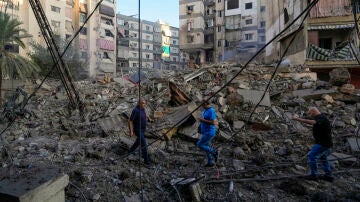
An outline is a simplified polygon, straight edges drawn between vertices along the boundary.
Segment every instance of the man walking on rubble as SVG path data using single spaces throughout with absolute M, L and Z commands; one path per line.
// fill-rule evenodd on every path
M 215 137 L 216 133 L 216 113 L 213 107 L 211 107 L 209 101 L 203 100 L 202 103 L 204 110 L 202 113 L 202 117 L 197 118 L 200 122 L 200 131 L 202 135 L 200 139 L 197 143 L 197 147 L 199 147 L 199 148 L 207 153 L 208 163 L 204 166 L 208 167 L 212 167 L 215 165 L 214 160 L 217 161 L 218 157 L 218 151 L 210 147 L 211 140 Z
M 138 104 L 133 110 L 129 119 L 128 120 L 128 125 L 130 133 L 130 136 L 136 135 L 136 140 L 132 146 L 128 151 L 130 153 L 134 152 L 136 148 L 140 145 L 141 147 L 141 154 L 144 159 L 144 162 L 146 166 L 151 166 L 151 160 L 149 155 L 148 154 L 147 149 L 147 145 L 145 137 L 146 126 L 146 122 L 148 119 L 145 109 L 146 101 L 147 100 L 141 99 Z M 150 118 L 149 121 L 151 121 Z
M 331 126 L 330 122 L 327 117 L 323 114 L 315 107 L 310 107 L 308 111 L 308 115 L 314 119 L 308 119 L 300 118 L 297 114 L 293 115 L 293 119 L 313 126 L 313 136 L 315 140 L 315 144 L 312 148 L 308 155 L 308 162 L 310 167 L 311 173 L 310 175 L 305 177 L 306 179 L 313 180 L 322 179 L 331 182 L 333 181 L 332 171 L 329 163 L 327 157 L 330 153 L 331 148 L 333 145 L 331 134 Z M 320 159 L 322 166 L 323 172 L 324 170 L 325 175 L 318 175 L 317 159 Z

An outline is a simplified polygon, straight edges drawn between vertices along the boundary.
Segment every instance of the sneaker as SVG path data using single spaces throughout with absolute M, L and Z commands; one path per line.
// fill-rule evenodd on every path
M 219 150 L 218 152 L 216 149 L 215 154 L 213 154 L 213 155 L 215 162 L 217 162 L 219 157 Z
M 319 177 L 318 179 L 318 176 L 310 174 L 311 175 L 307 175 L 303 177 L 303 179 L 315 181 L 318 181 Z
M 214 167 L 216 165 L 214 164 L 207 163 L 205 166 L 206 167 Z
M 324 180 L 329 182 L 333 182 L 334 181 L 334 177 L 327 175 L 321 175 L 320 174 L 319 179 Z

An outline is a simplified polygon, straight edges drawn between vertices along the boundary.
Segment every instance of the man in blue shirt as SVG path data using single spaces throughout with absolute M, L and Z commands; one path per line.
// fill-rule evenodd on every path
M 129 130 L 130 132 L 130 136 L 136 135 L 136 140 L 128 152 L 130 153 L 134 152 L 136 148 L 140 145 L 141 149 L 141 153 L 144 159 L 144 164 L 150 166 L 151 164 L 151 160 L 148 154 L 147 149 L 147 145 L 146 140 L 144 135 L 146 130 L 146 126 L 147 116 L 145 110 L 146 100 L 142 99 L 136 107 L 134 108 L 128 121 Z
M 204 166 L 208 167 L 211 167 L 215 165 L 214 160 L 217 161 L 218 157 L 218 151 L 210 147 L 211 140 L 215 137 L 216 133 L 216 126 L 215 128 L 216 120 L 216 113 L 213 107 L 211 107 L 209 102 L 205 100 L 203 100 L 203 104 L 202 105 L 204 109 L 203 114 L 202 112 L 202 117 L 198 118 L 200 122 L 200 131 L 202 135 L 200 139 L 197 143 L 197 147 L 199 147 L 199 148 L 207 153 L 208 163 Z

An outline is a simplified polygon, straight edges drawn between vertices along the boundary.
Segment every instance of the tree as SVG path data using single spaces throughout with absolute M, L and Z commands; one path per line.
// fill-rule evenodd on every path
M 23 79 L 39 71 L 39 67 L 31 61 L 21 56 L 13 50 L 15 46 L 16 47 L 20 46 L 21 48 L 25 48 L 25 44 L 22 40 L 28 36 L 27 31 L 20 27 L 22 23 L 16 19 L 11 18 L 9 15 L 0 11 L 0 94 L 1 96 L 2 79 L 6 77 L 11 79 L 18 78 Z
M 31 42 L 30 45 L 33 51 L 29 54 L 32 60 L 39 66 L 41 70 L 40 74 L 46 76 L 53 67 L 54 62 L 53 61 L 50 53 L 46 45 L 41 44 L 36 42 Z M 79 52 L 75 49 L 73 45 L 70 45 L 65 54 L 62 58 L 68 68 L 72 78 L 76 80 L 85 78 L 88 75 L 84 75 L 85 71 L 84 72 L 84 67 L 86 67 L 86 63 L 80 59 Z M 67 45 L 67 40 L 63 39 L 58 35 L 55 35 L 55 40 L 60 50 L 61 55 Z M 60 78 L 58 73 L 55 69 L 49 76 L 53 78 Z

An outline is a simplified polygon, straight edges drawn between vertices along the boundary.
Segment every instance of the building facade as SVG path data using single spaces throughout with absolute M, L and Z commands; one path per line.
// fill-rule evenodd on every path
M 161 21 L 153 22 L 141 19 L 140 24 L 141 29 L 139 33 L 139 19 L 135 17 L 117 14 L 118 37 L 117 38 L 117 68 L 118 72 L 121 68 L 132 67 L 139 67 L 139 62 L 143 68 L 167 69 L 170 70 L 178 70 L 186 68 L 186 67 L 180 58 L 181 55 L 179 47 L 179 32 L 178 28 L 172 27 Z
M 86 62 L 83 74 L 92 77 L 100 76 L 109 73 L 115 73 L 116 55 L 116 33 L 115 20 L 116 0 L 104 0 L 94 14 L 88 21 L 75 40 L 74 44 L 80 55 L 82 60 Z M 79 29 L 85 21 L 90 13 L 94 10 L 98 2 L 97 0 L 63 0 L 65 1 L 51 0 L 40 1 L 48 21 L 54 34 L 59 36 L 64 39 L 70 40 Z M 29 1 L 11 0 L 14 5 L 14 11 L 8 11 L 8 13 L 14 13 L 23 24 L 22 27 L 32 36 L 24 40 L 26 46 L 26 50 L 20 50 L 20 54 L 26 56 L 30 49 L 30 42 L 34 41 L 46 46 L 36 19 L 31 8 Z
M 321 0 L 315 5 L 302 25 L 301 24 L 302 17 L 299 19 L 271 44 L 266 48 L 266 61 L 270 63 L 278 61 L 288 47 L 288 51 L 285 54 L 285 58 L 293 65 L 303 65 L 318 73 L 318 77 L 326 80 L 327 73 L 334 68 L 341 67 L 347 68 L 352 74 L 352 78 L 351 82 L 358 88 L 360 88 L 360 66 L 356 59 L 359 55 L 359 40 L 355 25 L 355 18 L 359 19 L 359 1 L 343 0 L 344 1 L 330 0 Z M 310 1 L 294 0 L 276 0 L 268 3 L 266 35 L 268 39 L 271 39 L 293 22 L 295 18 L 301 14 L 310 3 Z M 294 36 L 296 38 L 291 45 L 290 42 Z M 299 32 L 294 32 L 300 27 Z M 355 11 L 355 16 L 352 12 Z
M 190 63 L 199 64 L 227 61 L 243 61 L 248 59 L 260 48 L 265 44 L 266 40 L 265 32 L 266 18 L 266 0 L 193 0 L 191 1 L 180 1 L 180 30 L 181 34 L 180 41 L 180 48 L 189 55 Z

